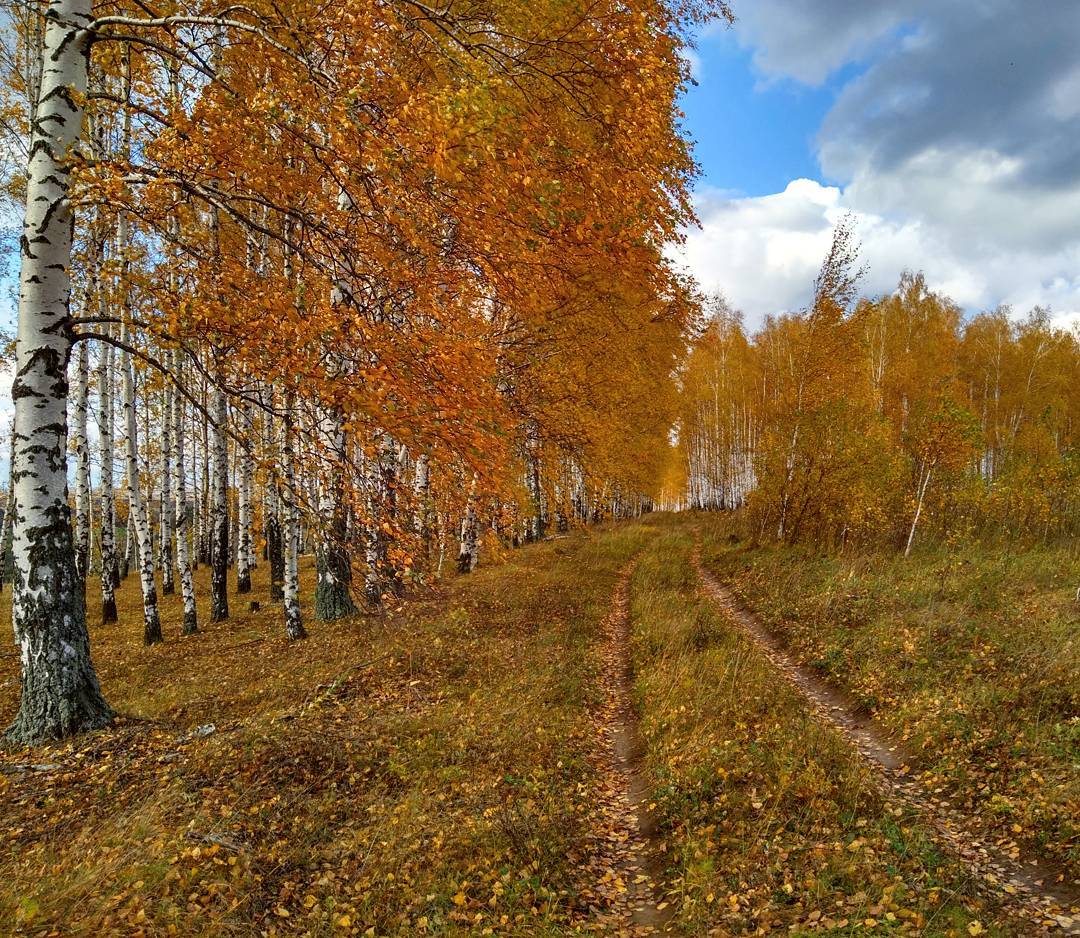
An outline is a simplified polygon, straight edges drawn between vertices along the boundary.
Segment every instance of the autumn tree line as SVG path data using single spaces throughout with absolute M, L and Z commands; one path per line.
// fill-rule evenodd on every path
M 304 637 L 298 570 L 302 551 L 316 555 L 315 618 L 328 622 L 381 602 L 446 568 L 472 569 L 485 540 L 530 541 L 575 523 L 645 511 L 666 455 L 676 401 L 671 378 L 687 348 L 697 309 L 692 287 L 668 262 L 663 249 L 692 218 L 688 187 L 696 168 L 678 126 L 677 95 L 690 78 L 682 51 L 688 30 L 729 12 L 716 0 L 522 4 L 509 0 L 430 5 L 420 0 L 305 2 L 6 0 L 3 50 L 5 195 L 22 216 L 9 511 L 14 630 L 22 667 L 21 707 L 7 737 L 23 744 L 102 726 L 113 716 L 92 667 L 85 595 L 99 590 L 104 619 L 114 616 L 117 588 L 141 590 L 145 642 L 163 640 L 158 593 L 182 593 L 184 633 L 199 631 L 192 569 L 210 565 L 211 619 L 224 620 L 258 564 L 267 564 L 285 635 Z
M 850 221 L 841 225 L 817 282 L 809 310 L 767 318 L 755 335 L 748 334 L 739 315 L 719 298 L 712 300 L 710 321 L 697 339 L 682 374 L 677 475 L 685 503 L 700 510 L 743 508 L 750 532 L 756 539 L 808 543 L 830 548 L 864 544 L 893 545 L 908 554 L 919 539 L 1003 535 L 1013 539 L 1043 539 L 1076 534 L 1080 525 L 1080 336 L 1053 325 L 1049 313 L 1039 308 L 1020 318 L 1004 307 L 967 318 L 953 301 L 930 290 L 921 274 L 904 273 L 894 293 L 877 299 L 858 298 L 857 247 Z

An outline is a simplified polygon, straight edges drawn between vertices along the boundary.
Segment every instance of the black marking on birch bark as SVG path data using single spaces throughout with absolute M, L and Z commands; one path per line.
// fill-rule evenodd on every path
M 113 714 L 103 697 L 90 659 L 83 594 L 78 586 L 71 540 L 70 512 L 65 502 L 44 511 L 47 524 L 22 529 L 27 548 L 26 564 L 15 565 L 13 582 L 15 632 L 23 654 L 22 692 L 19 711 L 5 735 L 18 744 L 30 744 L 108 725 Z
M 48 206 L 38 227 L 41 232 L 47 230 L 51 225 L 53 216 L 59 211 L 67 206 L 67 200 L 62 197 L 58 197 Z
M 51 147 L 48 139 L 35 133 L 35 138 L 32 142 L 30 148 L 28 162 L 33 162 L 35 157 L 39 151 L 43 150 L 49 155 L 50 159 L 55 160 L 55 155 Z M 42 184 L 57 184 L 55 175 L 51 174 L 42 178 Z
M 66 362 L 66 358 L 57 349 L 46 346 L 40 346 L 29 351 L 26 364 L 19 370 L 18 375 L 23 376 L 36 367 L 40 366 L 47 375 L 54 376 Z
M 81 40 L 87 38 L 87 34 L 72 24 L 72 27 L 58 44 L 51 56 L 52 61 L 57 61 L 68 45 Z M 66 93 L 67 89 L 63 85 L 53 90 L 65 92 L 65 96 L 70 106 L 71 102 L 70 98 Z
M 70 343 L 73 330 L 74 319 L 65 311 L 59 311 L 51 315 L 58 315 L 60 318 L 42 328 L 41 333 L 48 335 L 64 335 Z M 65 367 L 70 361 L 70 350 L 65 355 Z
M 11 396 L 13 401 L 23 398 L 38 397 L 44 396 L 23 380 L 24 371 L 18 371 L 12 385 Z

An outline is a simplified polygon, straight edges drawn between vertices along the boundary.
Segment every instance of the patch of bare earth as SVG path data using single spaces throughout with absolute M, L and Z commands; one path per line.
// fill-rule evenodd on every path
M 629 600 L 631 565 L 620 575 L 602 637 L 601 704 L 593 713 L 596 746 L 592 757 L 599 784 L 593 816 L 590 857 L 587 862 L 588 880 L 580 890 L 593 915 L 588 927 L 606 935 L 637 936 L 669 934 L 673 910 L 663 896 L 660 841 L 649 806 L 648 785 L 642 766 L 644 747 L 631 697 L 632 677 L 629 646 Z
M 845 737 L 875 769 L 875 777 L 883 795 L 912 807 L 924 817 L 937 836 L 941 844 L 968 866 L 980 888 L 1026 922 L 1031 934 L 1057 934 L 1080 935 L 1080 885 L 1065 880 L 1057 865 L 1034 855 L 1022 856 L 1015 843 L 987 840 L 975 818 L 937 790 L 931 790 L 908 775 L 912 757 L 904 748 L 879 731 L 849 698 L 820 679 L 812 670 L 798 663 L 781 641 L 738 601 L 726 587 L 704 568 L 696 552 L 694 562 L 706 593 L 745 634 L 757 643 L 774 668 L 802 694 L 818 717 Z

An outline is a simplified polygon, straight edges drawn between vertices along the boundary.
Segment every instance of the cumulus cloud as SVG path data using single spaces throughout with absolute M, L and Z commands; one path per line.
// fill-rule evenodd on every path
M 904 266 L 924 270 L 932 284 L 971 310 L 1009 302 L 1022 312 L 1034 304 L 1050 305 L 1065 319 L 1080 313 L 1080 94 L 1080 4 L 1037 0 L 1021 13 L 1010 0 L 912 0 L 872 3 L 861 0 L 757 0 L 739 10 L 738 40 L 753 49 L 754 63 L 764 79 L 820 83 L 846 64 L 859 63 L 859 74 L 842 87 L 818 134 L 817 151 L 824 178 L 839 181 L 835 187 L 798 179 L 782 193 L 755 199 L 727 198 L 715 192 L 702 192 L 698 206 L 704 229 L 690 233 L 683 257 L 705 284 L 723 288 L 752 315 L 803 305 L 836 217 L 848 211 L 855 214 L 871 271 L 867 286 L 873 291 L 888 289 Z
M 1022 313 L 1036 305 L 1051 306 L 1063 323 L 1072 321 L 1080 310 L 1080 276 L 1068 276 L 1060 271 L 1080 270 L 1080 244 L 1065 245 L 1059 253 L 1018 252 L 974 241 L 957 246 L 937 229 L 915 218 L 897 220 L 860 209 L 849 191 L 805 178 L 791 182 L 781 194 L 750 198 L 712 190 L 702 191 L 697 202 L 702 227 L 689 230 L 675 257 L 708 292 L 719 291 L 746 314 L 749 327 L 756 327 L 768 313 L 801 309 L 809 302 L 813 280 L 827 251 L 835 224 L 848 213 L 854 218 L 866 272 L 862 290 L 872 296 L 892 291 L 905 267 L 923 270 L 931 287 L 972 311 L 1007 303 Z
M 808 84 L 820 84 L 835 70 L 849 62 L 868 55 L 880 39 L 903 22 L 906 15 L 902 10 L 884 3 L 870 3 L 865 0 L 817 0 L 813 4 L 800 0 L 756 0 L 736 4 L 737 21 L 736 34 L 742 44 L 752 48 L 756 67 L 766 78 L 791 77 Z

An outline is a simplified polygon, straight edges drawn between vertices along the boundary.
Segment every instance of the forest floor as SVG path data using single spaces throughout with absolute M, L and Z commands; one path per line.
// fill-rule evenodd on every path
M 106 695 L 120 716 L 113 728 L 58 745 L 0 752 L 0 933 L 69 935 L 727 935 L 760 934 L 1003 936 L 1065 933 L 1070 910 L 1031 906 L 1027 882 L 988 881 L 995 861 L 1042 856 L 1054 862 L 1067 899 L 1077 874 L 1077 611 L 1067 585 L 1080 581 L 1076 550 L 926 552 L 903 564 L 891 557 L 817 558 L 734 543 L 720 520 L 658 516 L 636 524 L 604 527 L 524 549 L 377 615 L 310 625 L 310 639 L 288 644 L 260 571 L 251 597 L 233 597 L 233 618 L 181 639 L 178 597 L 163 600 L 164 645 L 143 648 L 136 578 L 120 590 L 121 624 L 91 627 L 93 653 Z M 911 765 L 903 779 L 962 817 L 964 827 L 945 826 L 927 803 L 888 785 L 841 717 L 809 702 L 790 669 L 818 681 Z M 0 720 L 10 720 L 18 701 L 17 659 L 6 631 L 0 642 Z M 970 831 L 973 851 L 950 835 Z M 100 615 L 91 589 L 89 620 Z

